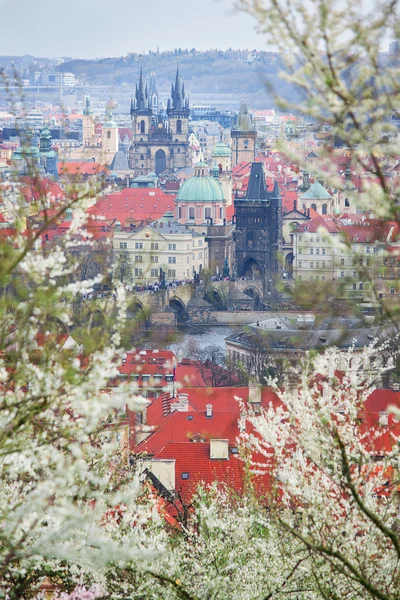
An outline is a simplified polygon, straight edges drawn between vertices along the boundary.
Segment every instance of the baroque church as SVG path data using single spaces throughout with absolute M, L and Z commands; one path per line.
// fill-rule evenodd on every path
M 167 110 L 163 111 L 158 100 L 158 95 L 154 75 L 152 75 L 149 88 L 144 82 L 142 69 L 140 73 L 139 82 L 136 86 L 135 95 L 131 102 L 132 130 L 133 128 L 132 141 L 129 153 L 129 167 L 134 170 L 134 176 L 147 175 L 154 172 L 157 176 L 166 171 L 171 172 L 189 165 L 188 121 L 190 112 L 189 105 L 189 100 L 185 95 L 184 85 L 180 78 L 179 68 L 177 68 L 176 77 L 171 89 L 171 97 L 168 101 Z

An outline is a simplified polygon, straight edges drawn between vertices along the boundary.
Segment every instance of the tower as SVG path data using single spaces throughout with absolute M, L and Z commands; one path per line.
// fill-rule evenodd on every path
M 107 106 L 106 115 L 106 119 L 103 124 L 102 129 L 102 162 L 105 164 L 111 164 L 115 154 L 118 150 L 118 126 L 116 122 L 112 119 L 112 114 Z
M 255 161 L 255 148 L 257 133 L 252 124 L 250 115 L 246 104 L 242 103 L 240 109 L 234 128 L 231 130 L 232 144 L 232 166 L 235 166 L 243 161 L 246 162 L 251 163 Z
M 135 96 L 131 101 L 131 108 L 130 112 L 132 119 L 133 137 L 136 142 L 146 142 L 149 138 L 151 122 L 151 118 L 153 113 L 151 97 L 149 95 L 147 85 L 144 84 L 142 67 L 140 71 L 139 82 L 136 86 Z
M 58 174 L 57 163 L 58 157 L 56 152 L 52 148 L 52 138 L 50 130 L 46 127 L 40 134 L 40 145 L 39 149 L 40 157 L 40 163 L 43 165 L 45 173 L 57 179 L 58 179 Z
M 189 104 L 189 100 L 185 95 L 185 91 L 184 84 L 181 80 L 179 69 L 177 66 L 175 81 L 171 87 L 171 97 L 168 102 L 167 113 L 169 120 L 169 127 L 172 139 L 172 150 L 174 168 L 182 168 L 189 164 L 188 149 L 188 120 L 190 112 Z
M 246 198 L 235 198 L 234 204 L 235 208 L 235 219 L 236 225 L 235 236 L 237 272 L 239 276 L 250 277 L 263 280 L 264 291 L 268 291 L 269 283 L 279 271 L 279 255 L 282 245 L 282 203 L 278 187 L 276 182 L 272 191 L 268 191 L 265 180 L 264 168 L 262 163 L 252 163 Z
M 132 142 L 129 153 L 129 163 L 136 176 L 145 175 L 154 172 L 158 175 L 165 172 L 171 172 L 189 165 L 188 118 L 190 113 L 188 100 L 185 96 L 184 86 L 180 77 L 178 68 L 166 112 L 157 111 L 156 102 L 158 96 L 154 73 L 151 77 L 149 88 L 144 84 L 142 69 L 140 73 L 139 82 L 136 86 L 135 95 L 131 103 L 132 129 Z
M 95 138 L 95 133 L 94 120 L 91 108 L 90 97 L 86 95 L 86 103 L 85 108 L 83 112 L 83 147 L 90 147 L 95 145 L 94 136 Z
M 215 166 L 218 170 L 218 174 L 214 171 L 214 176 L 217 175 L 219 181 L 224 191 L 224 196 L 228 206 L 232 205 L 232 153 L 229 147 L 221 141 L 213 149 L 212 153 L 213 171 Z

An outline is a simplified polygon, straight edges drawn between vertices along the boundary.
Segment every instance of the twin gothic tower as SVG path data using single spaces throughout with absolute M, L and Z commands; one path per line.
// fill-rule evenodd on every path
M 154 74 L 150 80 L 150 86 L 144 85 L 142 68 L 140 72 L 139 82 L 136 86 L 135 95 L 132 99 L 130 112 L 132 119 L 132 142 L 129 153 L 129 159 L 130 167 L 135 171 L 135 177 L 155 172 L 157 176 L 166 171 L 172 172 L 189 165 L 188 142 L 188 120 L 190 112 L 189 101 L 185 96 L 184 86 L 177 67 L 176 77 L 171 89 L 171 97 L 168 101 L 166 112 L 160 108 Z

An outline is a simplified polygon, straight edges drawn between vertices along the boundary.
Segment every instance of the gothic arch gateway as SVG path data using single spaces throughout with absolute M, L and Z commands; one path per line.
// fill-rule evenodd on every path
M 166 155 L 164 151 L 165 150 L 160 149 L 156 151 L 155 156 L 155 172 L 157 176 L 159 175 L 166 170 Z

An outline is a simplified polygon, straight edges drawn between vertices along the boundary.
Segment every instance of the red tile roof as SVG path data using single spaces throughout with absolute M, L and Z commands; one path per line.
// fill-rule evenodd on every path
M 223 483 L 240 494 L 244 492 L 246 478 L 244 464 L 236 454 L 229 453 L 229 459 L 210 459 L 210 444 L 204 443 L 183 442 L 185 443 L 169 443 L 157 454 L 157 458 L 164 459 L 175 459 L 175 473 L 176 489 L 180 489 L 184 500 L 190 500 L 200 484 L 211 485 L 215 480 Z M 267 472 L 261 475 L 254 476 L 253 483 L 259 497 L 266 496 L 271 493 L 273 486 L 273 477 Z M 253 453 L 254 460 L 265 462 L 265 458 Z M 182 479 L 182 473 L 188 473 L 188 479 Z
M 121 191 L 103 197 L 98 200 L 95 206 L 89 209 L 87 213 L 92 213 L 97 215 L 101 215 L 108 219 L 112 218 L 119 221 L 124 226 L 129 220 L 139 222 L 146 221 L 150 222 L 159 218 L 169 211 L 175 212 L 175 194 L 167 194 L 158 188 L 126 188 Z
M 94 175 L 102 173 L 108 173 L 107 169 L 98 163 L 93 161 L 63 161 L 58 164 L 58 172 L 60 176 L 64 175 L 81 176 L 85 176 Z

